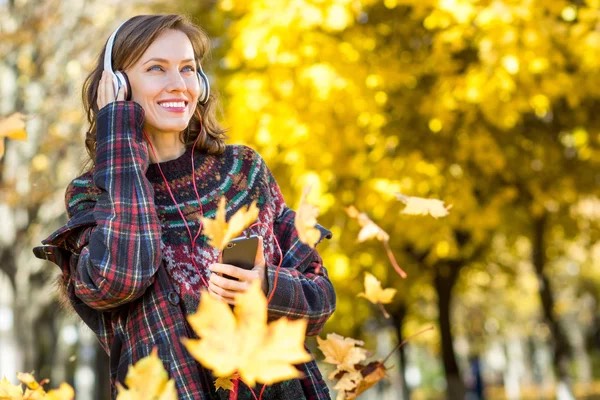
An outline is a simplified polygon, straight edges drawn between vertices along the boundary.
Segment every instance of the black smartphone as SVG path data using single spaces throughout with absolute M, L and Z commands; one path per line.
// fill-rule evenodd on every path
M 256 256 L 257 252 L 259 239 L 258 236 L 250 236 L 248 237 L 242 237 L 236 238 L 230 241 L 223 250 L 222 255 L 222 263 L 236 266 L 250 271 L 254 266 Z M 223 275 L 231 279 L 237 279 L 227 275 Z

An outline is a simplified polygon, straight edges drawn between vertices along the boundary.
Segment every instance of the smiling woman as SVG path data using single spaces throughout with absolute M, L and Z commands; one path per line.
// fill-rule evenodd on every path
M 89 170 L 72 181 L 66 192 L 68 222 L 34 249 L 35 254 L 58 264 L 62 271 L 61 285 L 73 308 L 94 332 L 109 356 L 113 398 L 119 381 L 123 383 L 128 367 L 151 353 L 153 348 L 175 383 L 179 399 L 198 399 L 229 398 L 228 392 L 215 390 L 213 373 L 196 362 L 186 350 L 181 338 L 195 338 L 186 318 L 195 312 L 203 296 L 209 296 L 231 304 L 256 281 L 270 300 L 267 311 L 269 321 L 285 316 L 307 320 L 307 335 L 317 335 L 335 308 L 335 293 L 317 250 L 302 243 L 294 226 L 295 212 L 286 206 L 278 185 L 260 155 L 248 147 L 224 144 L 224 131 L 215 120 L 216 98 L 200 65 L 208 50 L 209 38 L 198 28 L 180 15 L 147 15 L 130 18 L 111 35 L 96 65 L 84 84 L 83 97 L 90 127 L 85 142 L 91 161 Z M 252 269 L 222 263 L 219 251 L 210 245 L 203 231 L 202 217 L 213 218 L 221 203 L 228 217 L 252 204 L 257 206 L 258 221 L 243 232 L 245 236 L 257 235 L 259 241 Z M 329 393 L 315 362 L 311 360 L 297 366 L 301 377 L 261 388 L 263 399 L 329 399 Z M 239 400 L 253 398 L 249 388 L 240 388 Z M 320 240 L 331 235 L 325 228 L 320 227 Z

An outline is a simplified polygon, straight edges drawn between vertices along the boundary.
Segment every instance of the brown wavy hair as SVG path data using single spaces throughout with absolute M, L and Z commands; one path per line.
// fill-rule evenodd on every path
M 128 20 L 120 27 L 113 44 L 112 55 L 112 67 L 114 71 L 122 71 L 136 63 L 147 49 L 156 39 L 160 34 L 169 29 L 181 31 L 189 38 L 193 48 L 197 64 L 200 65 L 210 51 L 210 39 L 204 31 L 182 15 L 138 15 Z M 216 111 L 219 105 L 217 96 L 212 88 L 207 104 L 198 103 L 195 111 L 188 125 L 188 129 L 181 133 L 181 140 L 187 147 L 192 145 L 198 137 L 196 148 L 210 154 L 221 154 L 225 148 L 225 131 L 218 123 L 216 119 Z M 106 43 L 99 55 L 94 69 L 85 79 L 82 92 L 83 103 L 89 125 L 85 140 L 85 145 L 91 160 L 91 168 L 95 165 L 96 143 L 96 118 L 99 110 L 97 104 L 98 87 L 104 68 L 104 55 L 106 48 Z

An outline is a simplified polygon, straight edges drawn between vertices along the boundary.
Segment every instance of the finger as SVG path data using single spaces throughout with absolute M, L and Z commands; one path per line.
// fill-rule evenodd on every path
M 225 274 L 238 279 L 239 280 L 247 280 L 246 272 L 248 271 L 241 268 L 228 264 L 215 263 L 211 265 L 210 264 L 209 268 L 212 272 L 216 272 L 220 274 Z
M 101 109 L 105 104 L 104 100 L 105 92 L 104 82 L 105 80 L 106 71 L 103 71 L 100 79 L 98 84 L 97 95 L 97 103 L 98 109 Z
M 265 264 L 265 258 L 264 253 L 263 240 L 262 236 L 258 236 L 258 242 L 256 255 L 254 265 L 257 266 L 264 266 Z
M 246 282 L 237 280 L 230 279 L 224 276 L 219 275 L 218 273 L 212 273 L 209 279 L 209 283 L 213 282 L 212 283 L 219 288 L 233 292 L 241 292 L 246 291 L 248 286 Z
M 235 294 L 224 289 L 216 285 L 212 282 L 209 281 L 209 285 L 208 287 L 209 291 L 220 298 L 220 299 L 228 301 L 233 301 L 235 296 Z
M 120 86 L 118 89 L 116 97 L 116 101 L 124 101 L 125 99 L 125 91 L 123 86 Z
M 209 290 L 208 295 L 209 295 L 213 298 L 225 303 L 232 305 L 236 305 L 235 304 L 234 300 L 225 298 Z

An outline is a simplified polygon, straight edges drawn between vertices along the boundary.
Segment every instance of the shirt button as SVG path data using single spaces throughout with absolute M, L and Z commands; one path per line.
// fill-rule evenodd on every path
M 175 292 L 171 291 L 173 292 L 169 292 L 167 298 L 168 296 L 168 301 L 173 305 L 178 305 L 180 301 L 180 299 L 179 295 Z

